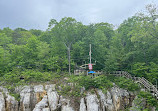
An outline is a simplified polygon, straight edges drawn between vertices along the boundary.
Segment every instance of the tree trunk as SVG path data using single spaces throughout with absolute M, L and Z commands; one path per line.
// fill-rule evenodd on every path
M 67 43 L 64 43 L 66 47 L 68 52 L 68 56 L 69 66 L 69 73 L 71 76 L 71 59 L 70 50 L 72 43 L 72 42 L 68 45 L 65 44 Z

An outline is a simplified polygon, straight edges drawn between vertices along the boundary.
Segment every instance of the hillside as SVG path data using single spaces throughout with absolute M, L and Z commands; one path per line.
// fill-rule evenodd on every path
M 2 111 L 31 111 L 52 110 L 51 107 L 59 107 L 55 105 L 51 106 L 50 102 L 55 98 L 58 102 L 61 111 L 75 110 L 79 110 L 83 107 L 82 111 L 101 111 L 107 110 L 111 111 L 126 110 L 137 111 L 142 110 L 147 111 L 158 110 L 157 92 L 158 84 L 158 10 L 156 6 L 149 4 L 144 12 L 138 13 L 121 23 L 116 29 L 113 24 L 103 22 L 99 23 L 85 25 L 82 23 L 71 17 L 65 17 L 58 21 L 54 19 L 50 20 L 48 27 L 45 31 L 34 29 L 27 30 L 23 28 L 10 29 L 9 26 L 0 30 L 0 84 L 1 88 L 0 93 L 0 107 Z M 89 71 L 87 66 L 83 69 L 79 66 L 86 66 L 85 64 L 90 64 L 94 62 L 93 69 L 95 71 L 99 71 L 111 73 L 117 71 L 124 71 L 128 72 L 132 75 L 126 78 L 122 77 L 107 75 L 104 73 L 98 77 L 92 78 L 83 74 L 79 76 L 73 74 L 74 70 L 78 69 Z M 46 85 L 53 85 L 53 89 L 46 88 Z M 89 53 L 89 44 L 91 44 L 91 49 Z M 36 90 L 36 87 L 40 89 L 40 91 Z M 139 81 L 134 80 L 139 78 Z M 40 108 L 47 108 L 45 109 L 38 109 Z M 37 95 L 37 97 L 31 97 Z M 63 103 L 62 101 L 67 101 Z

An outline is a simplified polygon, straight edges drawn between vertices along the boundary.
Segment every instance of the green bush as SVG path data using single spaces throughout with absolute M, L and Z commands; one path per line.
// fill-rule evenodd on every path
M 92 88 L 95 88 L 104 89 L 104 90 L 106 93 L 105 89 L 111 88 L 113 86 L 111 81 L 108 80 L 106 76 L 102 75 L 95 78 L 91 78 L 90 76 L 70 76 L 70 80 L 68 82 L 78 83 L 80 86 L 85 87 L 86 90 L 88 90 Z
M 7 84 L 11 84 L 16 83 L 16 84 L 22 81 L 26 83 L 42 82 L 51 81 L 53 78 L 54 77 L 55 79 L 56 75 L 51 72 L 42 72 L 34 70 L 28 70 L 20 71 L 14 70 L 12 71 L 8 73 L 7 73 L 2 77 L 1 78 L 2 81 L 6 81 Z M 20 79 L 21 77 L 25 79 L 22 80 Z
M 102 75 L 100 76 L 99 76 L 95 78 L 94 77 L 94 81 L 96 84 L 97 88 L 103 89 L 104 88 L 108 89 L 112 87 L 113 85 L 111 81 L 109 80 L 108 79 L 106 76 Z
M 10 93 L 11 96 L 15 97 L 15 100 L 20 101 L 20 94 L 16 93 Z
M 153 97 L 149 92 L 140 91 L 139 95 L 138 93 L 138 98 L 144 98 L 146 100 L 149 107 L 152 106 L 153 108 L 153 106 L 157 108 L 158 111 L 158 100 Z
M 138 85 L 139 84 L 134 83 L 131 79 L 127 79 L 123 77 L 120 77 L 108 76 L 108 79 L 113 82 L 121 88 L 131 91 L 139 91 L 140 89 Z
M 81 86 L 77 85 L 78 84 L 71 86 L 67 84 L 60 84 L 60 88 L 61 86 L 60 90 L 59 87 L 56 87 L 58 94 L 63 96 L 70 97 L 80 97 L 82 95 L 81 92 Z

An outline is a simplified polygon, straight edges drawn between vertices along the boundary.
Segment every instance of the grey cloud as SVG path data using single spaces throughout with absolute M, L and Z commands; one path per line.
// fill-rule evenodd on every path
M 75 18 L 78 21 L 80 21 L 85 24 L 101 22 L 108 22 L 114 24 L 119 24 L 129 17 L 133 15 L 137 12 L 143 9 L 144 9 L 145 5 L 152 2 L 153 0 L 123 0 L 92 0 L 42 0 L 0 0 L 0 11 L 1 15 L 0 20 L 0 28 L 9 27 L 14 29 L 15 28 L 20 27 L 28 29 L 32 29 L 32 28 L 44 30 L 47 29 L 48 24 L 49 20 L 53 18 L 59 21 L 62 18 L 66 16 Z M 156 0 L 153 2 L 158 4 Z

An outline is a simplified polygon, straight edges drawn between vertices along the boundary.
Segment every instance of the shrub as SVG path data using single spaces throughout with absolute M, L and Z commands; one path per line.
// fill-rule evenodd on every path
M 69 82 L 71 82 L 78 83 L 80 86 L 85 87 L 86 90 L 90 90 L 88 89 L 92 88 L 107 89 L 111 87 L 112 87 L 112 82 L 108 80 L 106 76 L 102 75 L 95 78 L 91 78 L 90 76 L 71 76 Z
M 121 88 L 131 91 L 139 91 L 140 89 L 138 85 L 139 84 L 134 83 L 132 80 L 124 78 L 125 77 L 119 77 L 109 76 L 108 79 L 115 83 L 117 85 Z
M 139 95 L 138 93 L 138 98 L 144 98 L 147 102 L 148 106 L 152 106 L 153 108 L 153 106 L 157 108 L 158 111 L 158 100 L 153 97 L 149 92 L 140 91 Z

